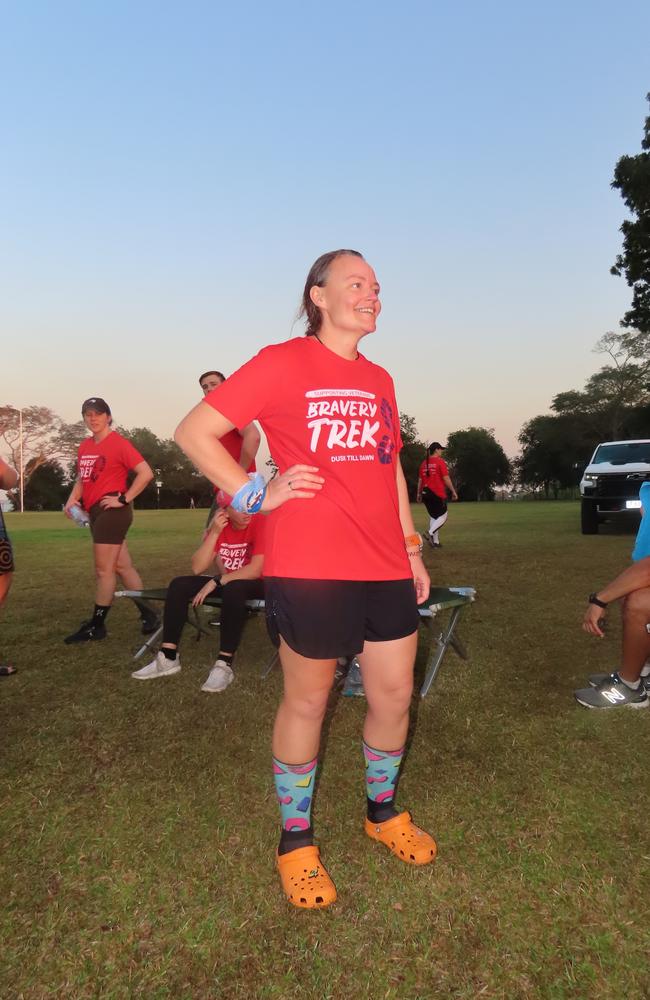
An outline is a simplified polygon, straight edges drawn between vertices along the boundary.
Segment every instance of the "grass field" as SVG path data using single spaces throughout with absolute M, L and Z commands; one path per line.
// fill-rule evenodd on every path
M 2 937 L 0 995 L 11 1000 L 55 998 L 406 998 L 641 998 L 650 996 L 650 875 L 649 796 L 645 772 L 650 744 L 650 711 L 589 712 L 576 706 L 571 693 L 591 671 L 609 669 L 617 663 L 619 623 L 614 611 L 606 642 L 589 639 L 578 629 L 588 592 L 612 577 L 629 559 L 633 535 L 608 528 L 597 538 L 579 535 L 577 504 L 463 504 L 452 509 L 441 552 L 425 552 L 434 583 L 475 585 L 480 595 L 460 629 L 471 653 L 467 665 L 450 653 L 427 699 L 414 699 L 413 727 L 398 800 L 439 840 L 439 859 L 431 868 L 409 870 L 363 834 L 364 792 L 360 739 L 364 702 L 333 698 L 313 818 L 323 854 L 339 891 L 339 903 L 324 912 L 293 911 L 280 892 L 273 862 L 278 823 L 269 758 L 270 731 L 281 684 L 278 672 L 265 682 L 257 675 L 270 650 L 261 620 L 249 623 L 237 663 L 237 681 L 221 696 L 200 692 L 215 646 L 184 639 L 182 674 L 145 685 L 131 680 L 131 656 L 140 639 L 131 602 L 118 602 L 108 618 L 109 640 L 79 649 L 61 642 L 93 606 L 88 534 L 53 513 L 8 516 L 19 569 L 0 626 L 1 649 L 20 667 L 18 676 L 0 681 L 2 740 Z M 162 585 L 188 565 L 205 512 L 138 512 L 129 544 L 148 585 Z

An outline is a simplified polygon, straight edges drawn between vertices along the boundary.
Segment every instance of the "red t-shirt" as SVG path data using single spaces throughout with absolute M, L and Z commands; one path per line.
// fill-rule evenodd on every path
M 243 437 L 237 429 L 233 429 L 220 439 L 220 443 L 225 447 L 229 454 L 235 461 L 239 463 L 243 442 Z M 248 467 L 247 472 L 256 472 L 256 463 L 254 458 Z M 215 495 L 219 491 L 219 487 L 215 486 L 214 489 Z
M 214 553 L 219 556 L 224 568 L 228 572 L 243 568 L 251 562 L 254 555 L 264 555 L 264 543 L 266 519 L 264 515 L 252 517 L 248 525 L 243 529 L 237 530 L 229 521 L 217 537 Z
M 419 471 L 419 487 L 420 491 L 426 486 L 434 493 L 445 500 L 447 496 L 447 488 L 445 483 L 443 477 L 449 475 L 448 467 L 445 461 L 441 457 L 435 456 L 431 456 L 421 463 Z
M 127 475 L 129 471 L 144 460 L 142 456 L 132 444 L 115 431 L 111 431 L 101 442 L 96 443 L 92 436 L 84 440 L 79 447 L 77 461 L 78 475 L 82 485 L 82 504 L 87 511 L 104 496 L 110 493 L 124 493 L 127 486 Z
M 395 580 L 412 578 L 400 519 L 395 470 L 402 445 L 393 382 L 387 372 L 360 355 L 356 361 L 345 360 L 326 348 L 314 337 L 304 337 L 265 348 L 204 399 L 238 427 L 257 418 L 267 436 L 270 452 L 282 473 L 295 463 L 317 466 L 326 482 L 313 499 L 290 500 L 268 515 L 265 575 L 297 578 L 352 580 Z

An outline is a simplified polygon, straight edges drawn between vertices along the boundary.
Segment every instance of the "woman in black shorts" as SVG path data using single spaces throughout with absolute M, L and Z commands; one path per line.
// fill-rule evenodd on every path
M 10 589 L 13 578 L 14 568 L 13 550 L 6 528 L 1 507 L 0 508 L 0 608 L 4 604 Z M 5 462 L 0 457 L 0 489 L 7 490 L 16 486 L 18 479 L 17 473 Z M 16 667 L 11 664 L 2 662 L 0 666 L 0 676 L 9 676 L 16 673 Z
M 118 573 L 127 589 L 142 590 L 142 579 L 132 562 L 125 539 L 133 518 L 132 502 L 154 477 L 151 468 L 132 444 L 112 429 L 111 411 L 107 403 L 99 397 L 91 397 L 82 404 L 82 417 L 92 435 L 84 440 L 78 450 L 78 475 L 63 512 L 72 518 L 71 509 L 82 504 L 88 515 L 92 535 L 96 580 L 95 610 L 92 617 L 64 640 L 68 644 L 104 639 L 106 635 L 105 621 L 111 605 Z M 142 623 L 142 634 L 151 634 L 159 625 L 157 614 L 144 602 L 136 600 Z M 132 470 L 136 475 L 127 489 L 127 476 Z
M 176 432 L 177 441 L 202 472 L 233 496 L 233 507 L 252 513 L 269 512 L 265 558 L 266 608 L 270 633 L 279 646 L 285 686 L 273 734 L 273 768 L 283 824 L 277 860 L 284 892 L 296 907 L 323 907 L 334 901 L 337 893 L 314 844 L 310 813 L 322 723 L 339 653 L 359 654 L 368 707 L 363 736 L 367 800 L 366 834 L 384 843 L 401 861 L 421 865 L 433 861 L 437 849 L 431 837 L 413 824 L 409 813 L 395 810 L 394 797 L 408 727 L 418 623 L 417 602 L 428 597 L 429 579 L 421 557 L 421 538 L 415 532 L 399 455 L 401 442 L 398 411 L 391 376 L 357 352 L 360 339 L 374 331 L 380 310 L 379 287 L 373 270 L 358 252 L 345 250 L 324 254 L 309 270 L 301 306 L 307 322 L 306 336 L 265 348 L 189 413 Z M 260 421 L 280 474 L 267 485 L 259 475 L 250 480 L 219 443 L 223 434 L 254 419 Z

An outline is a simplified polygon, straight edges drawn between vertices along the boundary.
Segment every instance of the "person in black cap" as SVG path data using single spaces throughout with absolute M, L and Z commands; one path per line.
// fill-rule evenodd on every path
M 454 501 L 458 500 L 458 496 L 449 474 L 448 466 L 442 457 L 443 445 L 437 441 L 432 441 L 428 448 L 427 458 L 422 462 L 419 471 L 417 494 L 417 502 L 423 501 L 430 517 L 429 532 L 425 536 L 433 547 L 442 547 L 439 538 L 439 531 L 447 520 L 447 490 L 449 490 Z
M 101 397 L 91 397 L 82 404 L 82 415 L 91 435 L 83 441 L 78 450 L 78 475 L 63 511 L 72 518 L 71 508 L 82 505 L 88 514 L 93 541 L 96 582 L 96 602 L 93 616 L 63 641 L 68 644 L 104 639 L 106 635 L 105 619 L 111 607 L 118 573 L 128 589 L 139 590 L 143 588 L 142 580 L 130 557 L 125 539 L 133 518 L 132 502 L 145 488 L 153 478 L 153 470 L 131 443 L 112 429 L 111 409 Z M 145 602 L 136 601 L 141 617 L 143 634 L 151 634 L 159 625 L 158 616 Z M 127 487 L 127 476 L 132 470 L 135 474 L 133 482 Z

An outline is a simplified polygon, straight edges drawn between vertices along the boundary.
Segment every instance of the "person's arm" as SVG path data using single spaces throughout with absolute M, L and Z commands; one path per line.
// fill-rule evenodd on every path
M 64 506 L 64 512 L 67 517 L 71 518 L 70 511 L 71 508 L 80 502 L 83 490 L 81 480 L 77 477 L 70 494 Z
M 0 457 L 0 488 L 6 490 L 11 489 L 17 485 L 18 481 L 18 473 L 2 459 Z
M 423 479 L 422 472 L 421 468 L 418 472 L 418 476 L 416 494 L 416 502 L 420 503 L 422 498 L 423 484 Z
M 222 587 L 235 580 L 255 580 L 260 578 L 262 574 L 263 564 L 263 555 L 257 555 L 252 557 L 250 563 L 240 569 L 227 573 L 221 574 L 219 582 Z M 217 583 L 215 579 L 210 579 L 204 586 L 195 596 L 192 601 L 192 605 L 196 607 L 202 604 L 206 598 L 211 593 L 216 589 Z
M 214 484 L 232 496 L 249 480 L 241 466 L 232 458 L 218 440 L 234 427 L 233 423 L 211 405 L 202 401 L 190 411 L 177 428 L 174 436 L 176 442 L 200 472 Z M 302 465 L 294 465 L 281 475 L 274 478 L 268 485 L 261 510 L 265 512 L 275 509 L 288 500 L 305 498 L 310 499 L 322 488 L 323 478 L 317 475 L 317 467 Z
M 415 530 L 408 495 L 408 488 L 399 459 L 396 471 L 400 521 L 405 538 L 414 534 Z M 429 597 L 430 579 L 421 556 L 421 552 L 411 552 L 409 556 L 418 603 L 422 603 Z
M 603 588 L 595 593 L 595 597 L 604 603 L 609 604 L 624 597 L 637 590 L 650 587 L 650 556 L 635 562 Z M 606 609 L 593 604 L 589 604 L 583 620 L 582 626 L 585 631 L 598 637 L 605 637 L 601 627 L 606 614 Z
M 147 462 L 143 460 L 132 468 L 136 475 L 130 487 L 125 491 L 124 495 L 127 503 L 132 502 L 146 487 L 154 478 L 153 471 Z M 103 509 L 118 508 L 123 506 L 118 497 L 112 496 L 105 496 L 99 502 Z
M 448 474 L 443 476 L 443 481 L 452 494 L 452 499 L 457 502 L 458 499 L 458 495 L 451 479 Z
M 251 422 L 241 429 L 240 433 L 243 439 L 239 461 L 239 465 L 246 471 L 254 460 L 257 454 L 261 440 L 261 435 L 254 422 Z
M 222 567 L 215 552 L 215 547 L 219 536 L 227 522 L 227 516 L 224 510 L 219 510 L 211 520 L 210 525 L 200 546 L 193 554 L 191 560 L 192 570 L 194 574 L 199 575 L 205 572 L 216 562 L 218 567 L 222 569 Z

